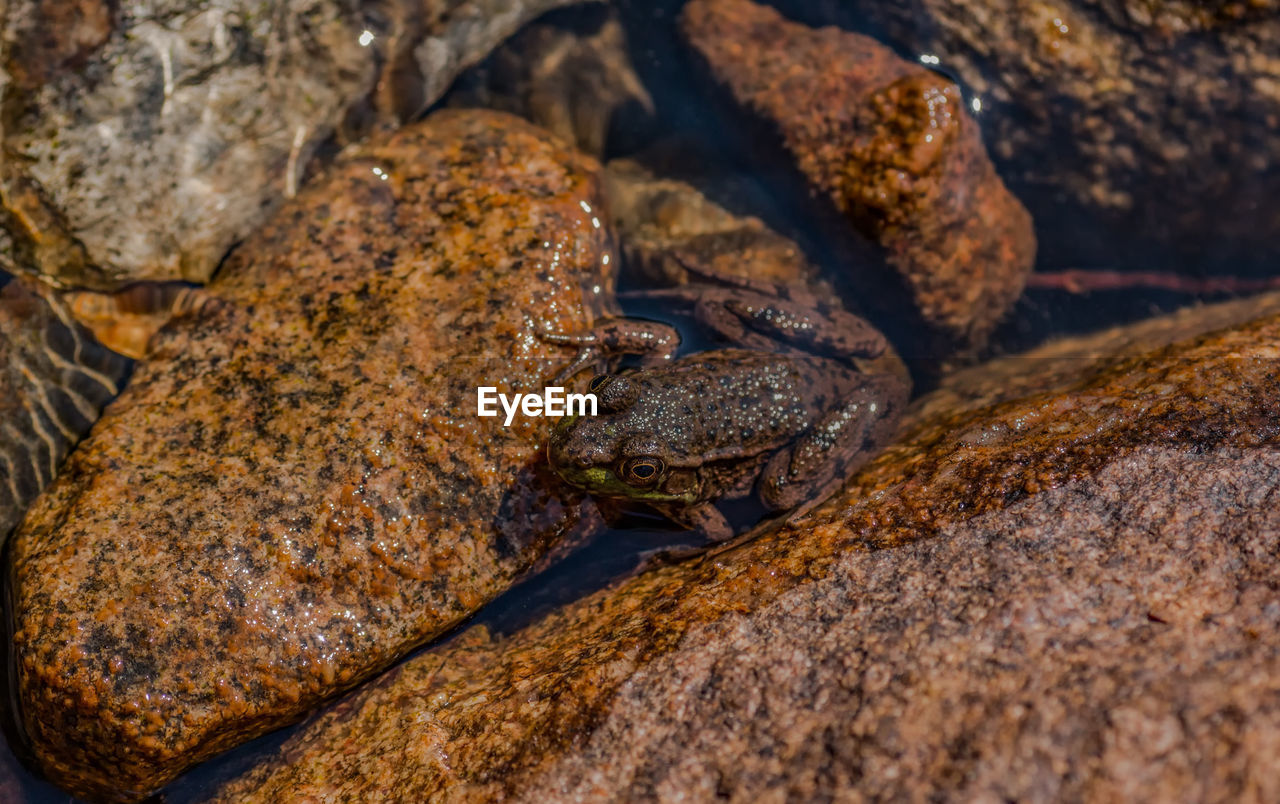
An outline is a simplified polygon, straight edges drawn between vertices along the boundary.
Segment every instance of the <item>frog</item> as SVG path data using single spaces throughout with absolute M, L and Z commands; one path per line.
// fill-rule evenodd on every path
M 610 501 L 642 503 L 683 528 L 700 532 L 710 545 L 729 541 L 736 534 L 718 504 L 754 494 L 766 510 L 792 522 L 826 498 L 891 440 L 912 386 L 898 358 L 886 359 L 887 339 L 868 321 L 799 288 L 742 277 L 701 273 L 694 283 L 640 294 L 692 309 L 693 319 L 727 344 L 678 358 L 679 337 L 669 325 L 624 317 L 603 320 L 588 332 L 551 335 L 553 341 L 579 350 L 556 380 L 563 382 L 592 363 L 604 367 L 587 385 L 598 401 L 596 415 L 573 414 L 560 419 L 548 440 L 547 456 L 552 469 L 568 484 Z M 640 355 L 639 367 L 622 371 L 607 370 L 619 353 Z

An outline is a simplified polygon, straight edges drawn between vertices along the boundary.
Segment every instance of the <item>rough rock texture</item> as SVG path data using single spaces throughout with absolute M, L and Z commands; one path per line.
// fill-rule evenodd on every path
M 570 354 L 542 343 L 535 332 L 581 330 L 611 292 L 604 230 L 596 217 L 598 165 L 517 118 L 493 112 L 441 112 L 393 137 L 351 152 L 235 252 L 200 304 L 178 316 L 153 339 L 146 362 L 13 536 L 14 646 L 23 718 L 44 771 L 72 792 L 122 798 L 146 793 L 201 759 L 299 716 L 325 697 L 353 684 L 474 611 L 571 531 L 579 506 L 549 479 L 541 449 L 549 419 L 520 417 L 511 427 L 476 415 L 476 387 L 491 384 L 508 393 L 538 388 Z
M 440 96 L 458 71 L 477 61 L 531 17 L 572 0 L 396 0 L 379 5 L 343 0 L 217 0 L 62 4 L 41 0 L 12 0 L 0 23 L 0 200 L 18 252 L 14 265 L 28 264 L 55 283 L 105 288 L 140 279 L 207 280 L 225 254 L 301 184 L 313 155 L 334 133 L 358 137 L 373 121 L 394 122 L 411 118 Z
M 778 234 L 756 217 L 736 215 L 714 202 L 689 183 L 676 179 L 656 176 L 642 164 L 627 158 L 610 161 L 605 172 L 606 197 L 628 268 L 637 277 L 653 285 L 677 285 L 688 280 L 688 267 L 708 272 L 747 276 L 781 283 L 804 282 L 812 285 L 819 282 L 818 273 L 795 242 Z
M 56 297 L 37 294 L 18 281 L 9 281 L 0 288 L 0 542 L 6 537 L 39 492 L 52 481 L 68 452 L 90 428 L 105 404 L 115 397 L 132 363 L 102 347 L 88 332 L 74 322 L 65 306 Z
M 1269 269 L 1280 248 L 1280 68 L 1280 5 L 1271 0 L 1196 2 L 1139 0 L 1064 0 L 1052 3 L 999 0 L 916 0 L 905 2 L 804 3 L 816 19 L 838 17 L 853 25 L 874 24 L 907 52 L 935 55 L 981 99 L 987 140 L 1003 174 L 1036 215 L 1044 253 L 1052 263 L 1076 267 L 1113 267 L 1129 258 L 1147 264 L 1167 258 L 1202 272 L 1209 260 L 1234 273 L 1243 263 Z M 1063 225 L 1075 208 L 1091 215 L 1074 225 Z
M 777 129 L 785 148 L 811 186 L 862 231 L 883 245 L 890 264 L 900 275 L 923 319 L 961 347 L 980 345 L 1020 293 L 1034 261 L 1035 241 L 1029 215 L 1002 184 L 984 150 L 977 127 L 966 111 L 958 87 L 936 73 L 906 61 L 868 37 L 831 28 L 814 29 L 783 19 L 776 11 L 746 0 L 693 0 L 684 7 L 681 23 L 684 36 L 739 103 Z
M 887 798 L 1270 800 L 1280 793 L 1280 607 L 1276 607 L 1280 521 L 1280 316 L 1272 315 L 1131 357 L 1080 361 L 1074 373 L 1039 391 L 978 386 L 968 395 L 954 389 L 945 410 L 917 412 L 900 441 L 803 521 L 715 556 L 642 574 L 501 639 L 476 630 L 416 657 L 327 712 L 286 743 L 279 756 L 226 786 L 220 801 L 271 801 L 283 796 L 370 800 L 523 798 L 531 801 Z M 1059 364 L 1023 356 L 1024 373 Z M 1192 319 L 1176 329 L 1180 338 L 1196 334 L 1204 324 Z
M 461 75 L 445 101 L 450 106 L 493 108 L 518 114 L 557 134 L 592 155 L 603 157 L 615 124 L 625 136 L 634 137 L 635 129 L 645 128 L 654 112 L 653 101 L 631 65 L 625 33 L 612 7 L 593 4 L 527 26 L 475 68 Z

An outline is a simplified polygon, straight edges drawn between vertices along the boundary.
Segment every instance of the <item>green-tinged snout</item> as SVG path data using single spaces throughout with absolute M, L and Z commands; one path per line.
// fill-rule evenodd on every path
M 548 459 L 553 470 L 569 484 L 598 495 L 655 502 L 672 502 L 689 501 L 689 495 L 663 491 L 663 485 L 668 470 L 664 462 L 659 456 L 637 456 L 618 458 L 612 447 L 620 441 L 617 428 L 613 423 L 594 418 L 574 415 L 563 418 L 554 429 L 548 444 Z

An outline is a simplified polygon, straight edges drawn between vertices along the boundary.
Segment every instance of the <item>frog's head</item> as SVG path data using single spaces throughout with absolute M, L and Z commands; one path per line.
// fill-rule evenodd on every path
M 700 485 L 696 473 L 672 466 L 667 458 L 670 450 L 658 433 L 637 431 L 628 411 L 637 389 L 627 376 L 603 375 L 592 380 L 591 390 L 598 393 L 602 412 L 595 416 L 573 414 L 562 418 L 553 431 L 548 443 L 548 458 L 552 467 L 566 482 L 597 495 L 656 503 L 694 503 L 697 499 Z

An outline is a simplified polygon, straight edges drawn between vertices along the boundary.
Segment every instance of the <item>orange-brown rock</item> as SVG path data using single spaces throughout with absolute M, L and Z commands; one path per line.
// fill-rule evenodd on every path
M 692 0 L 684 8 L 681 24 L 685 37 L 737 102 L 775 128 L 793 162 L 812 188 L 861 231 L 881 244 L 922 319 L 955 347 L 980 345 L 1022 291 L 1036 252 L 1030 216 L 997 176 L 956 86 L 938 74 L 904 60 L 869 37 L 832 28 L 814 29 L 786 20 L 774 10 L 747 0 Z
M 177 313 L 187 306 L 199 304 L 200 289 L 185 283 L 140 283 L 115 292 L 83 291 L 67 291 L 62 295 L 71 314 L 79 323 L 91 331 L 97 339 L 113 351 L 134 359 L 142 358 L 152 337 Z
M 305 727 L 271 760 L 224 787 L 219 801 L 322 799 L 591 801 L 596 800 L 924 799 L 946 797 L 1017 799 L 1269 800 L 1280 794 L 1280 610 L 1275 603 L 1280 505 L 1280 315 L 1274 298 L 1127 333 L 1015 358 L 991 368 L 998 376 L 1019 364 L 1025 383 L 987 383 L 983 366 L 953 378 L 942 407 L 920 404 L 900 441 L 806 519 L 724 553 L 631 578 L 505 638 L 474 629 L 409 661 Z
M 899 52 L 930 55 L 959 77 L 981 102 L 984 134 L 1002 174 L 1036 216 L 1043 254 L 1054 268 L 1092 268 L 1149 264 L 1197 278 L 1218 273 L 1270 275 L 1280 252 L 1280 76 L 1280 5 L 1272 0 L 1158 0 L 1059 0 L 1051 3 L 1020 0 L 921 0 L 903 3 L 853 1 L 813 9 L 821 20 L 834 10 L 844 23 L 876 27 Z
M 234 254 L 202 300 L 159 332 L 130 385 L 30 512 L 13 539 L 15 654 L 23 719 L 43 771 L 72 792 L 110 799 L 142 796 L 201 759 L 285 723 L 462 620 L 560 541 L 576 523 L 577 503 L 546 478 L 541 449 L 549 419 L 520 417 L 511 427 L 476 415 L 476 386 L 539 392 L 558 355 L 535 334 L 587 327 L 612 288 L 603 268 L 608 243 L 597 216 L 598 166 L 522 120 L 493 112 L 441 112 L 399 134 L 350 152 Z

